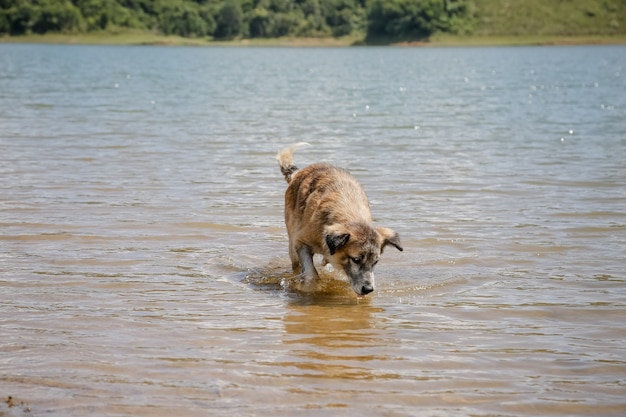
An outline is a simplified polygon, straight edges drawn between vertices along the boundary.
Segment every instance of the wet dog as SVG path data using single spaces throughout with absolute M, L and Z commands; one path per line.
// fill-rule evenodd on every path
M 375 286 L 373 270 L 386 246 L 391 245 L 403 251 L 398 234 L 389 228 L 373 226 L 367 197 L 364 190 L 357 180 L 347 170 L 325 163 L 316 163 L 299 170 L 293 163 L 293 151 L 307 143 L 299 143 L 278 152 L 277 158 L 280 169 L 288 184 L 285 196 L 285 221 L 289 238 L 289 252 L 294 272 L 303 276 L 302 290 L 312 291 L 319 276 L 313 262 L 313 254 L 322 254 L 325 263 L 330 263 L 336 270 L 345 272 L 355 293 L 360 297 L 373 291 Z

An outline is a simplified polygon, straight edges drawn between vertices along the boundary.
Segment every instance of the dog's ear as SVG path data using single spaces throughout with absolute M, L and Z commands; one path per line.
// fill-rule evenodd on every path
M 324 232 L 324 239 L 329 249 L 331 255 L 335 254 L 337 250 L 343 246 L 349 241 L 350 235 L 347 230 L 339 225 L 332 225 L 330 226 L 326 226 Z
M 397 233 L 391 229 L 382 227 L 375 228 L 382 238 L 383 242 L 381 248 L 381 254 L 387 244 L 396 247 L 399 251 L 403 251 L 398 233 Z

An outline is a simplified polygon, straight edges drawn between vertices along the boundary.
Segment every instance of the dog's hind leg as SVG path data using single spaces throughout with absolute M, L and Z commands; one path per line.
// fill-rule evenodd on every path
M 302 289 L 304 291 L 313 291 L 315 288 L 315 284 L 319 277 L 313 261 L 313 254 L 308 246 L 302 245 L 297 248 L 297 252 L 302 270 L 301 274 L 303 278 Z

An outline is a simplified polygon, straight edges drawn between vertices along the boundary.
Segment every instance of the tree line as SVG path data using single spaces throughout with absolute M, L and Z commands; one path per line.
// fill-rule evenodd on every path
M 364 35 L 371 40 L 423 39 L 438 31 L 457 33 L 467 29 L 470 19 L 471 0 L 0 0 L 0 35 L 44 34 L 49 32 L 76 33 L 130 29 L 151 31 L 169 35 L 177 35 L 185 37 L 211 37 L 217 39 L 295 37 L 339 37 L 353 34 Z

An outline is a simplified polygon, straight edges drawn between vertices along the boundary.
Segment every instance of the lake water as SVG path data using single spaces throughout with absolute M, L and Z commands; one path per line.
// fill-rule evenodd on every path
M 0 416 L 538 416 L 561 415 L 623 416 L 626 408 L 626 47 L 406 48 L 296 49 L 282 48 L 195 48 L 22 45 L 0 45 Z M 279 148 L 303 140 L 312 144 L 294 155 L 298 166 L 324 160 L 350 169 L 368 192 L 375 222 L 399 231 L 405 251 L 387 250 L 377 266 L 377 291 L 359 301 L 347 285 L 325 272 L 323 291 L 309 295 L 294 292 L 283 217 L 284 182 L 274 159 Z

